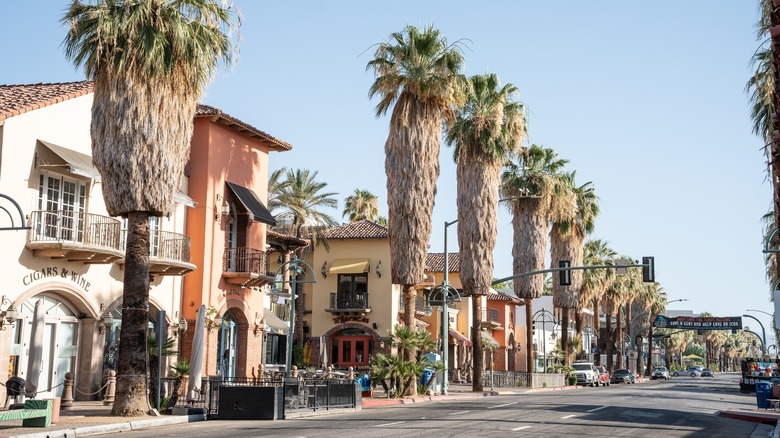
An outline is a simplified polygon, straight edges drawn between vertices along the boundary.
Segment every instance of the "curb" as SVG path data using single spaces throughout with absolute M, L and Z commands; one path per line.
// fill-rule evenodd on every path
M 735 419 L 744 421 L 748 421 L 772 425 L 775 426 L 780 424 L 777 417 L 763 415 L 759 412 L 753 413 L 742 413 L 731 411 L 719 411 L 715 414 L 720 417 Z M 777 435 L 777 431 L 776 429 L 775 435 Z
M 133 420 L 116 423 L 101 424 L 71 428 L 58 429 L 15 435 L 13 437 L 22 438 L 66 438 L 96 435 L 116 432 L 131 431 L 145 429 L 155 426 L 159 426 L 203 421 L 207 420 L 205 415 L 189 415 L 164 418 L 139 420 Z

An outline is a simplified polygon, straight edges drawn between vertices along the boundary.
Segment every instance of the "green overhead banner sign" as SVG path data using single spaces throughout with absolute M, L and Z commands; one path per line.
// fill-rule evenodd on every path
M 737 330 L 742 329 L 742 317 L 694 317 L 690 316 L 668 317 L 664 315 L 658 315 L 652 324 L 654 328 L 682 329 L 701 330 Z

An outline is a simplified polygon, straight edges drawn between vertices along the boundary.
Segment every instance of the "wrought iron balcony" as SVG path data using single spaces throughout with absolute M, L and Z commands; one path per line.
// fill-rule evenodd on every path
M 150 273 L 158 275 L 184 275 L 196 269 L 196 266 L 190 262 L 190 237 L 179 233 L 158 230 L 150 234 Z M 125 248 L 127 230 L 122 230 L 122 247 Z
M 273 275 L 268 275 L 267 270 L 266 253 L 255 248 L 238 247 L 240 248 L 226 248 L 223 259 L 223 276 L 228 284 L 235 284 L 250 287 L 257 287 L 273 282 Z
M 371 312 L 371 309 L 369 305 L 368 293 L 353 294 L 341 293 L 331 293 L 329 308 L 325 311 L 332 313 L 353 313 L 366 314 Z
M 30 228 L 27 235 L 26 248 L 32 250 L 34 255 L 38 257 L 65 258 L 69 261 L 79 261 L 90 264 L 108 264 L 123 260 L 124 252 L 121 242 L 121 224 L 119 220 L 109 217 L 75 211 L 62 210 L 58 211 L 43 211 L 31 211 L 29 224 Z
M 420 315 L 425 315 L 425 308 L 428 304 L 426 298 L 418 295 L 414 297 L 415 301 L 415 314 Z M 403 294 L 401 294 L 400 299 L 400 304 L 399 311 L 404 311 L 405 307 L 404 303 Z

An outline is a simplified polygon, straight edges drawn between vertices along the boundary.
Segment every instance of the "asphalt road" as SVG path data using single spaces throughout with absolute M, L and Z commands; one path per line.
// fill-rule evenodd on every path
M 497 396 L 430 402 L 297 419 L 274 421 L 213 421 L 155 428 L 151 430 L 122 433 L 122 436 L 191 437 L 229 436 L 234 437 L 266 436 L 283 437 L 315 437 L 354 436 L 362 438 L 379 437 L 430 437 L 465 436 L 496 437 L 515 436 L 622 437 L 770 437 L 773 427 L 750 422 L 718 417 L 716 411 L 737 408 L 755 408 L 755 396 L 739 394 L 737 375 L 718 375 L 715 379 L 682 377 L 666 381 L 655 381 L 634 385 L 623 384 L 607 387 L 511 394 Z

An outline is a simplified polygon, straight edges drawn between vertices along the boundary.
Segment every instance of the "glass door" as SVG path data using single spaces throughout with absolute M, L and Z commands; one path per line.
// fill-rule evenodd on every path
M 223 317 L 220 332 L 218 346 L 219 359 L 218 368 L 219 373 L 225 377 L 236 377 L 236 365 L 238 338 L 238 325 L 234 316 L 229 310 Z

